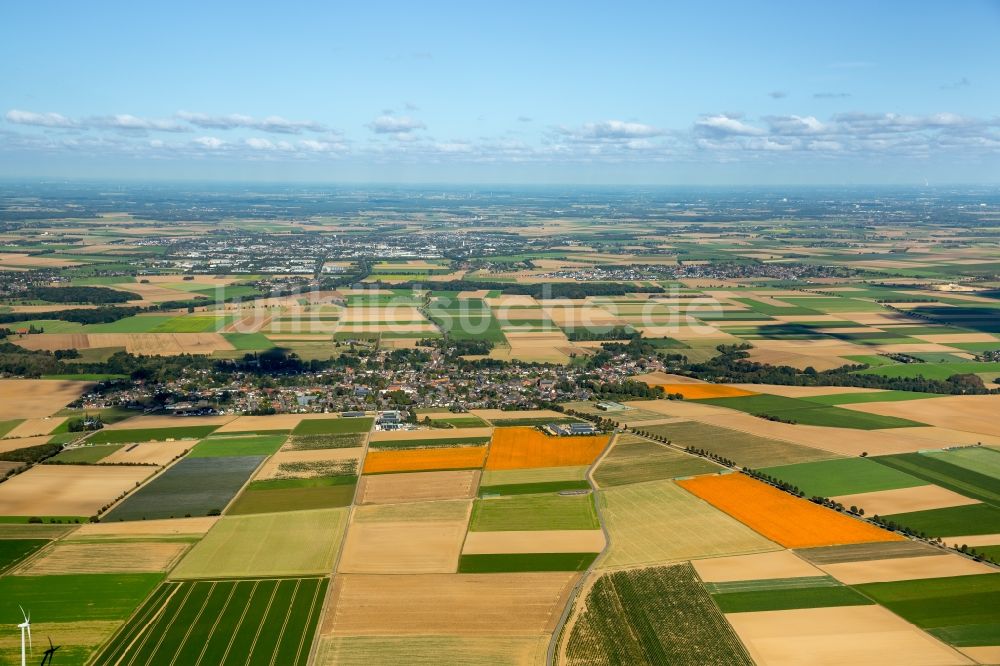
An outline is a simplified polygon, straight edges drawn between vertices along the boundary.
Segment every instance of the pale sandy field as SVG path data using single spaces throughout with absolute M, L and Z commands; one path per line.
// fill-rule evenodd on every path
M 0 384 L 0 419 L 44 418 L 53 414 L 79 397 L 93 386 L 93 382 L 23 379 L 1 379 Z
M 458 499 L 469 499 L 474 497 L 478 488 L 480 470 L 457 470 L 452 471 L 418 472 L 411 473 L 370 475 L 362 477 L 358 491 L 358 504 L 386 504 L 407 502 Z
M 964 544 L 970 547 L 974 547 L 996 545 L 1000 544 L 1000 534 L 989 534 L 985 535 L 974 535 L 949 537 L 943 538 L 946 544 L 958 547 Z
M 0 484 L 0 515 L 36 516 L 92 516 L 102 506 L 143 480 L 152 473 L 153 468 L 144 466 L 126 466 L 120 467 L 100 466 L 39 465 Z
M 341 320 L 344 323 L 406 322 L 426 322 L 427 320 L 417 307 L 398 305 L 400 306 L 370 307 L 349 307 L 344 309 Z
M 291 472 L 286 469 L 282 471 L 282 465 L 290 465 L 314 463 L 341 463 L 353 460 L 357 461 L 360 470 L 360 460 L 364 450 L 362 446 L 353 448 L 305 450 L 281 450 L 270 457 L 264 464 L 256 476 L 254 480 L 266 480 L 278 478 L 305 478 L 324 475 L 322 470 L 314 472 L 306 471 L 299 471 Z
M 477 416 L 488 421 L 513 419 L 536 418 L 564 418 L 565 414 L 551 410 L 523 410 L 507 411 L 496 409 L 471 409 L 470 414 Z M 461 433 L 470 433 L 473 429 L 461 429 Z
M 723 582 L 822 576 L 823 572 L 800 558 L 791 551 L 781 550 L 771 552 L 694 560 L 692 564 L 703 582 Z
M 126 463 L 137 463 L 164 466 L 193 446 L 193 441 L 182 441 L 168 442 L 152 442 L 142 443 L 135 446 L 129 445 L 121 448 L 101 460 L 101 464 Z
M 209 354 L 215 351 L 234 349 L 230 343 L 218 333 L 124 333 L 54 334 L 44 333 L 13 339 L 15 343 L 27 349 L 36 350 L 53 350 L 73 348 L 81 349 L 94 348 L 124 347 L 129 353 L 148 355 L 177 355 L 186 353 L 199 354 Z
M 464 666 L 499 666 L 503 665 L 544 666 L 549 639 L 547 634 L 530 636 L 492 637 L 425 636 L 340 636 L 320 637 L 317 643 L 316 662 L 317 666 L 366 666 L 404 664 L 411 666 L 438 666 L 442 664 L 460 664 Z
M 672 374 L 661 372 L 655 372 L 631 376 L 632 380 L 645 383 L 651 386 L 670 384 L 702 384 L 709 383 L 702 380 L 681 375 Z
M 855 494 L 840 496 L 833 499 L 848 507 L 853 505 L 863 508 L 868 515 L 884 515 L 975 504 L 980 503 L 976 500 L 935 485 L 925 485 L 915 487 Z
M 474 428 L 436 429 L 431 428 L 411 431 L 373 431 L 370 435 L 370 441 L 375 442 L 401 440 L 440 440 L 457 439 L 473 437 L 490 437 L 493 431 L 492 427 Z M 472 410 L 476 415 L 480 415 L 478 410 Z
M 914 335 L 915 338 L 933 343 L 947 344 L 966 343 L 974 343 L 985 342 L 989 343 L 998 342 L 996 337 L 988 333 L 966 333 L 964 334 L 936 334 Z
M 53 430 L 66 420 L 66 417 L 50 417 L 48 418 L 35 418 L 27 419 L 4 435 L 5 438 L 11 438 L 34 437 L 50 434 Z
M 884 582 L 994 573 L 995 569 L 987 565 L 953 553 L 943 553 L 924 557 L 913 557 L 882 559 L 867 561 L 819 565 L 822 570 L 849 586 L 876 582 Z
M 1000 436 L 1000 395 L 957 395 L 941 397 L 929 400 L 855 404 L 844 407 L 864 412 L 910 419 L 931 425 L 974 433 Z
M 830 666 L 841 664 L 856 666 L 954 666 L 973 663 L 955 651 L 879 605 L 868 605 L 727 614 L 727 618 L 759 666 Z
M 83 525 L 73 534 L 72 538 L 164 536 L 191 535 L 204 534 L 218 521 L 219 517 L 193 517 L 188 518 L 99 523 L 88 523 Z
M 463 554 L 516 553 L 596 553 L 602 551 L 606 543 L 602 530 L 551 530 L 542 531 L 469 532 L 462 550 Z
M 981 664 L 1000 664 L 1000 646 L 978 646 L 976 647 L 965 647 L 959 648 L 959 651 Z
M 342 575 L 334 578 L 327 613 L 320 631 L 322 635 L 410 635 L 503 636 L 549 633 L 554 630 L 579 573 L 553 573 L 473 574 L 377 575 Z
M 7 266 L 17 268 L 59 268 L 81 266 L 80 262 L 57 258 L 19 253 L 0 253 L 0 266 Z
M 448 523 L 467 522 L 472 508 L 472 500 L 446 500 L 444 501 L 414 502 L 398 504 L 360 505 L 354 508 L 352 519 L 352 523 L 413 522 L 444 522 Z
M 675 417 L 691 419 L 704 420 L 709 417 L 732 414 L 730 409 L 689 401 L 650 400 L 648 401 L 628 401 L 623 404 L 635 408 L 662 414 L 666 417 Z
M 17 568 L 17 575 L 85 574 L 98 573 L 130 573 L 166 571 L 178 561 L 190 544 L 182 542 L 117 542 L 77 543 L 64 541 L 55 544 Z
M 197 426 L 222 425 L 237 418 L 232 415 L 204 416 L 179 416 L 157 415 L 139 415 L 105 427 L 109 430 L 120 430 L 144 428 L 164 428 Z
M 278 430 L 293 430 L 306 415 L 298 414 L 278 414 L 265 416 L 240 416 L 217 429 L 215 433 L 234 432 L 244 432 Z
M 874 393 L 883 392 L 879 389 L 829 386 L 793 386 L 762 384 L 730 384 L 732 386 L 746 390 L 769 394 L 795 398 L 803 398 L 819 396 L 864 393 Z
M 466 521 L 453 522 L 438 521 L 426 522 L 415 521 L 399 522 L 372 522 L 352 523 L 349 527 L 338 567 L 338 573 L 402 574 L 452 573 L 456 571 L 466 529 Z
M 830 370 L 851 363 L 849 360 L 835 354 L 810 354 L 800 353 L 791 349 L 765 349 L 754 346 L 749 352 L 748 358 L 752 361 L 777 366 L 788 366 L 803 370 L 811 366 L 818 371 Z M 856 354 L 861 353 L 861 350 L 852 352 Z

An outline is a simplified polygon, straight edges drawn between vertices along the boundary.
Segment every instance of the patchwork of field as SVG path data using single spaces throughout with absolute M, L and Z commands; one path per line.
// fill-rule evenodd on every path
M 720 466 L 705 459 L 677 451 L 666 446 L 628 435 L 620 435 L 606 455 L 601 459 L 593 474 L 594 481 L 602 488 L 606 487 L 664 479 L 682 477 L 715 472 L 721 470 Z
M 263 663 L 305 665 L 308 659 L 312 629 L 316 626 L 328 582 L 326 578 L 289 578 L 228 581 L 165 582 L 102 650 L 93 663 L 102 664 L 137 663 L 238 664 Z
M 382 474 L 365 476 L 361 481 L 358 492 L 358 504 L 394 503 L 471 498 L 475 496 L 480 474 L 479 470 L 459 470 L 457 471 L 419 472 L 397 474 Z
M 132 490 L 152 473 L 153 468 L 127 466 L 119 467 L 63 465 L 36 466 L 0 484 L 0 515 L 15 516 L 91 516 L 126 492 Z

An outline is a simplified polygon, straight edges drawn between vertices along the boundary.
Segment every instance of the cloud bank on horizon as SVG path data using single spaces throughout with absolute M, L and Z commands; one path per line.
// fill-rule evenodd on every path
M 654 182 L 683 168 L 691 180 L 725 181 L 724 165 L 778 171 L 795 174 L 818 166 L 827 178 L 877 164 L 891 182 L 894 170 L 945 180 L 958 173 L 1000 181 L 1000 74 L 988 65 L 1000 52 L 994 40 L 977 41 L 971 30 L 993 34 L 1000 25 L 1000 7 L 991 1 L 916 13 L 846 1 L 835 13 L 807 10 L 796 15 L 729 3 L 708 14 L 694 3 L 665 7 L 638 2 L 611 16 L 559 13 L 560 2 L 517 21 L 518 6 L 511 6 L 488 27 L 476 22 L 485 15 L 456 15 L 449 3 L 433 3 L 423 12 L 401 4 L 376 29 L 364 8 L 338 9 L 302 2 L 277 18 L 227 13 L 225 5 L 202 10 L 199 24 L 183 23 L 182 12 L 152 9 L 144 17 L 118 13 L 107 7 L 69 7 L 46 18 L 54 28 L 53 49 L 22 58 L 30 35 L 17 28 L 43 17 L 46 1 L 35 5 L 4 8 L 8 20 L 0 22 L 0 57 L 18 64 L 0 94 L 0 175 L 88 175 L 88 160 L 105 174 L 129 174 L 155 163 L 158 175 L 204 173 L 236 163 L 254 164 L 261 176 L 295 163 L 297 174 L 322 176 L 330 168 L 416 166 L 432 177 L 461 179 L 479 164 L 512 181 L 521 173 L 594 174 L 624 168 L 639 180 Z M 333 40 L 323 26 L 353 25 Z M 172 42 L 179 24 L 186 30 L 184 44 Z M 146 18 L 142 37 L 128 32 Z M 395 38 L 371 43 L 372 35 L 385 33 Z M 119 42 L 101 40 L 113 32 Z

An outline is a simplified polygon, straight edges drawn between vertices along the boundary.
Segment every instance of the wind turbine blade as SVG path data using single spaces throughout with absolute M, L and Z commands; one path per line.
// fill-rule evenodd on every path
M 28 621 L 28 617 L 22 606 L 19 605 L 19 609 L 21 610 L 22 614 L 23 617 L 26 622 Z
M 30 624 L 28 624 L 26 628 L 27 628 L 28 639 L 29 647 L 29 652 L 33 652 L 33 647 L 32 643 L 31 634 Z

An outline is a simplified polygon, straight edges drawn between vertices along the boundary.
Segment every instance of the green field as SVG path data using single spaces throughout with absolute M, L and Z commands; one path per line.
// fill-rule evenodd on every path
M 943 451 L 925 452 L 921 455 L 985 475 L 1000 481 L 1000 451 L 992 448 L 982 447 L 967 447 Z
M 288 450 L 306 450 L 352 448 L 363 446 L 367 433 L 343 433 L 336 434 L 293 435 L 288 441 Z
M 248 486 L 227 511 L 227 515 L 242 515 L 288 511 L 295 511 L 349 506 L 353 499 L 357 477 L 352 475 L 300 479 L 280 479 L 251 482 Z
M 731 429 L 695 422 L 684 422 L 665 425 L 641 427 L 641 430 L 665 437 L 675 445 L 705 450 L 734 461 L 739 465 L 758 468 L 837 458 L 836 454 L 782 441 L 757 436 Z
M 595 510 L 593 496 L 588 493 L 576 495 L 517 495 L 495 499 L 480 499 L 475 501 L 470 522 L 470 531 L 562 530 L 587 529 L 599 529 L 600 525 Z
M 758 471 L 796 486 L 808 496 L 831 497 L 843 495 L 912 487 L 926 485 L 926 481 L 909 475 L 896 469 L 879 464 L 867 458 L 856 457 L 767 468 Z
M 8 420 L 0 421 L 0 437 L 5 435 L 12 430 L 24 421 L 20 419 L 16 419 L 14 420 Z
M 125 446 L 124 444 L 94 444 L 80 447 L 65 449 L 55 456 L 45 462 L 52 463 L 83 464 L 92 464 L 97 463 L 106 457 Z
M 891 390 L 856 393 L 844 393 L 810 397 L 801 399 L 810 402 L 830 406 L 876 402 L 889 402 L 928 399 L 941 396 L 937 394 L 922 393 L 913 391 Z
M 280 435 L 259 435 L 257 436 L 218 436 L 205 439 L 196 444 L 188 455 L 189 458 L 227 457 L 232 456 L 267 456 L 276 452 L 282 445 L 287 437 Z
M 826 426 L 867 430 L 888 428 L 915 427 L 926 425 L 911 420 L 843 409 L 836 407 L 817 404 L 807 400 L 774 395 L 763 395 L 701 399 L 697 401 L 738 410 L 751 414 L 772 416 L 782 420 L 807 425 Z
M 163 578 L 161 574 L 74 574 L 70 575 L 26 576 L 0 576 L 0 614 L 20 619 L 19 605 L 31 610 L 32 616 L 40 622 L 69 622 L 85 620 L 125 620 L 133 610 L 156 586 Z
M 599 486 L 607 487 L 669 478 L 673 478 L 717 472 L 721 467 L 705 459 L 677 451 L 661 444 L 637 439 L 633 441 L 617 442 L 599 464 L 593 475 Z
M 303 419 L 293 431 L 293 435 L 345 434 L 354 433 L 367 433 L 371 428 L 374 419 L 370 417 L 357 417 L 355 418 L 329 418 Z
M 863 374 L 876 374 L 896 378 L 910 378 L 923 377 L 927 379 L 944 380 L 956 374 L 968 374 L 994 372 L 1000 372 L 1000 362 L 957 362 L 953 363 L 915 363 L 899 364 L 858 371 Z
M 756 581 L 744 581 L 736 583 L 708 585 L 716 603 L 724 613 L 767 611 L 844 606 L 869 605 L 872 601 L 851 588 L 840 584 L 832 578 L 823 576 L 812 578 L 775 579 Z
M 861 592 L 904 618 L 943 640 L 957 646 L 1000 645 L 1000 605 L 997 601 L 1000 594 L 1000 576 L 993 574 L 964 576 L 883 583 L 875 583 L 856 586 Z
M 258 333 L 222 333 L 222 335 L 236 350 L 243 351 L 263 351 L 274 348 L 276 345 L 268 338 L 264 334 Z
M 445 426 L 455 428 L 471 428 L 488 427 L 487 423 L 478 417 L 469 415 L 457 415 L 459 416 L 444 418 L 437 418 L 431 419 L 431 424 L 438 427 Z
M 91 324 L 81 327 L 78 331 L 86 333 L 149 333 L 177 318 L 173 315 L 135 315 L 137 316 L 126 317 L 117 321 L 103 324 Z
M 105 522 L 121 520 L 137 520 L 191 516 L 204 516 L 224 509 L 265 458 L 261 456 L 210 458 L 185 458 L 167 469 L 161 474 L 129 496 L 102 518 Z
M 48 543 L 48 539 L 12 539 L 0 538 L 0 573 L 6 570 L 10 567 Z
M 185 664 L 252 665 L 263 664 L 298 666 L 306 664 L 315 628 L 319 618 L 328 582 L 325 577 L 257 580 L 172 582 L 163 584 L 157 591 L 103 649 L 93 664 Z
M 124 374 L 112 374 L 106 373 L 102 374 L 94 373 L 72 373 L 74 374 L 52 375 L 42 375 L 40 379 L 59 380 L 84 381 L 102 382 L 107 381 L 129 379 L 129 376 Z
M 565 647 L 568 664 L 671 664 L 683 666 L 701 666 L 708 664 L 735 666 L 751 666 L 755 664 L 746 649 L 699 581 L 690 564 L 623 571 L 606 574 L 596 581 L 586 597 L 585 608 L 569 631 Z
M 586 480 L 582 479 L 570 480 L 544 481 L 535 482 L 489 485 L 479 485 L 479 497 L 551 493 L 568 490 L 590 490 L 590 485 Z
M 200 426 L 185 426 L 181 427 L 121 429 L 113 430 L 105 429 L 95 432 L 88 440 L 91 444 L 132 443 L 138 443 L 150 441 L 158 441 L 190 439 L 199 439 L 204 438 L 220 426 L 214 425 L 204 425 Z
M 1000 507 L 1000 478 L 995 477 L 948 461 L 949 455 L 931 456 L 916 453 L 883 456 L 871 458 L 876 462 L 895 469 L 966 496 Z
M 332 571 L 346 525 L 348 510 L 341 508 L 235 516 L 224 516 L 188 553 L 170 574 L 172 579 L 210 578 L 214 577 L 231 578 L 268 576 L 321 575 Z
M 917 533 L 923 532 L 932 537 L 942 537 L 989 534 L 1000 533 L 1000 508 L 987 504 L 973 504 L 961 506 L 887 515 L 882 517 L 904 526 Z
M 551 571 L 585 571 L 597 557 L 598 553 L 520 553 L 518 554 L 465 554 L 460 557 L 458 573 L 540 572 Z
M 154 327 L 150 332 L 157 333 L 196 333 L 215 332 L 227 325 L 232 320 L 230 316 L 223 317 L 188 315 L 173 318 Z

